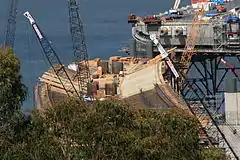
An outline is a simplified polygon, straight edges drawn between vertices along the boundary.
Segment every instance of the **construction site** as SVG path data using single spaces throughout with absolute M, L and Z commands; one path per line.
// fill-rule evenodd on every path
M 131 47 L 125 50 L 129 56 L 113 56 L 106 60 L 98 58 L 91 60 L 89 58 L 83 30 L 83 23 L 80 18 L 78 3 L 74 0 L 68 0 L 70 30 L 72 41 L 73 54 L 75 57 L 75 61 L 66 66 L 57 54 L 37 22 L 37 16 L 36 18 L 27 11 L 23 14 L 29 22 L 51 67 L 39 77 L 39 82 L 35 87 L 34 98 L 35 96 L 35 107 L 42 111 L 47 108 L 54 106 L 55 103 L 67 96 L 75 97 L 87 102 L 96 101 L 103 101 L 109 99 L 114 99 L 121 100 L 134 106 L 140 108 L 147 108 L 164 109 L 177 107 L 186 110 L 197 117 L 201 125 L 199 132 L 200 140 L 200 144 L 205 147 L 217 147 L 225 150 L 227 155 L 233 159 L 239 159 L 240 155 L 240 97 L 238 84 L 240 76 L 239 72 L 240 66 L 240 1 L 206 0 L 191 0 L 187 6 L 179 7 L 182 0 L 176 0 L 173 7 L 165 12 L 144 17 L 140 17 L 131 12 L 126 23 L 131 23 L 132 35 Z M 7 46 L 13 47 L 17 10 L 17 0 L 11 0 L 11 10 L 8 21 L 8 29 L 5 44 Z

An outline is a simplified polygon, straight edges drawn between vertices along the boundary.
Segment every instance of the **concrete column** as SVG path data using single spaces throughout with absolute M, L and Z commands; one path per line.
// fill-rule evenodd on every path
M 146 52 L 146 57 L 149 58 L 153 58 L 153 42 L 152 41 L 148 41 L 147 43 Z

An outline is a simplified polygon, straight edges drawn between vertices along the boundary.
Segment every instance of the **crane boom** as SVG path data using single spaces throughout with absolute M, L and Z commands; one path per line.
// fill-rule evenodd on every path
M 172 63 L 172 62 L 168 56 L 168 54 L 162 46 L 160 42 L 156 39 L 156 35 L 155 34 L 151 34 L 150 37 L 150 38 L 156 46 L 157 46 L 158 50 L 160 53 L 162 59 L 166 59 L 166 61 L 168 65 L 175 77 L 176 78 L 180 77 L 179 76 L 179 75 L 174 66 Z
M 199 36 L 200 26 L 201 24 L 199 20 L 199 15 L 201 15 L 205 12 L 204 11 L 202 8 L 201 10 L 196 12 L 192 21 L 192 23 L 189 30 L 188 36 L 186 42 L 186 43 L 183 54 L 181 57 L 180 65 L 181 63 L 184 66 L 188 66 L 188 65 L 192 58 L 194 51 L 195 46 Z
M 16 25 L 17 8 L 18 0 L 10 0 L 9 3 L 8 16 L 6 29 L 5 40 L 4 44 L 6 47 L 10 47 L 13 48 L 14 44 L 15 37 Z
M 173 9 L 176 10 L 177 10 L 180 4 L 181 0 L 175 0 L 174 6 Z
M 37 38 L 40 43 L 43 50 L 47 59 L 52 67 L 59 80 L 61 85 L 62 85 L 68 96 L 75 94 L 81 99 L 80 95 L 79 94 L 73 84 L 72 81 L 66 71 L 64 66 L 60 60 L 58 56 L 52 47 L 50 43 L 44 35 L 37 24 L 34 19 L 30 14 L 29 12 L 25 12 L 24 15 L 29 21 L 32 27 L 36 34 Z M 70 82 L 70 89 L 66 87 L 66 86 L 63 82 L 62 77 L 61 79 L 60 74 L 67 78 L 69 84 Z M 60 66 L 60 68 L 53 65 L 55 64 L 59 64 Z
M 88 60 L 87 46 L 86 45 L 83 27 L 83 24 L 80 18 L 79 9 L 76 0 L 68 0 L 69 15 L 70 29 L 72 39 L 73 47 L 75 62 L 77 65 L 78 66 L 77 75 L 79 86 L 79 88 L 81 91 L 86 93 L 87 89 L 87 86 L 90 81 L 90 74 Z

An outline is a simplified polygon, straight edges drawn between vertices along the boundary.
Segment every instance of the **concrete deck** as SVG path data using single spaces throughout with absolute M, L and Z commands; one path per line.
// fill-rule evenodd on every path
M 225 135 L 226 139 L 231 146 L 234 151 L 239 158 L 240 158 L 240 125 L 236 126 L 235 126 L 219 125 L 219 127 L 223 133 Z M 236 129 L 236 134 L 233 133 L 233 130 Z

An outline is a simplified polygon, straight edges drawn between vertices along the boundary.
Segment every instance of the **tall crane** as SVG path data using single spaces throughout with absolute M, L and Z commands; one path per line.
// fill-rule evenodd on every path
M 201 10 L 197 11 L 193 18 L 192 23 L 189 30 L 188 36 L 186 42 L 186 43 L 183 54 L 181 57 L 180 64 L 185 67 L 188 67 L 188 65 L 192 58 L 194 51 L 195 46 L 199 36 L 200 27 L 201 25 L 201 21 L 199 21 L 199 16 L 203 15 L 204 14 L 204 10 L 203 9 L 199 9 Z
M 6 28 L 5 39 L 4 46 L 8 47 L 13 48 L 14 44 L 15 36 L 16 26 L 16 22 L 17 10 L 18 0 L 9 0 L 9 3 L 8 16 Z
M 75 58 L 75 62 L 77 65 L 78 66 L 77 75 L 76 75 L 78 80 L 80 92 L 81 91 L 86 93 L 88 83 L 90 82 L 90 74 L 88 60 L 88 55 L 87 48 L 85 40 L 84 32 L 83 28 L 83 24 L 80 18 L 79 9 L 76 0 L 68 0 L 69 15 L 70 29 L 72 39 L 74 56 Z
M 59 80 L 61 85 L 62 85 L 68 96 L 74 95 L 81 99 L 81 97 L 80 95 L 74 86 L 73 83 L 65 69 L 64 65 L 63 65 L 55 51 L 48 40 L 44 35 L 37 24 L 34 19 L 29 12 L 25 12 L 24 15 L 29 21 L 32 27 L 36 34 L 38 40 L 43 50 L 48 61 L 53 69 Z M 68 81 L 68 84 L 70 84 L 70 88 L 69 88 L 61 77 L 65 77 Z M 59 67 L 55 66 L 54 64 L 58 64 L 61 66 Z

